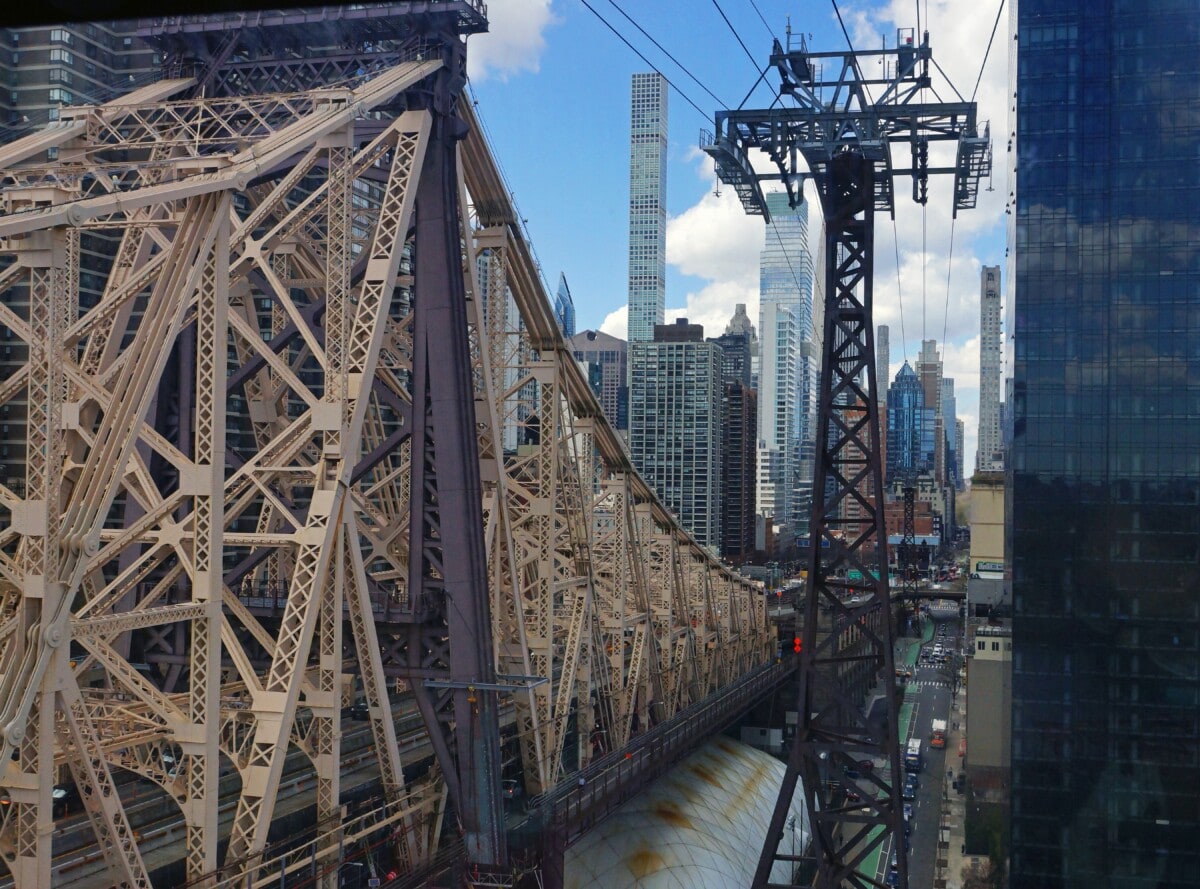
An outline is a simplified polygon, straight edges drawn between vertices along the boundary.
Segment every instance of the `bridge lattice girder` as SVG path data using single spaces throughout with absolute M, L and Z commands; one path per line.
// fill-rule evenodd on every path
M 598 752 L 608 752 L 768 659 L 771 648 L 762 596 L 702 551 L 640 478 L 564 343 L 495 164 L 465 101 L 456 103 L 467 132 L 458 149 L 458 196 L 444 208 L 461 219 L 463 331 L 473 396 L 475 439 L 455 444 L 477 464 L 487 579 L 484 607 L 494 642 L 489 665 L 506 692 L 437 687 L 454 656 L 431 614 L 464 604 L 426 601 L 454 554 L 429 543 L 430 516 L 413 517 L 413 503 L 442 509 L 448 495 L 414 492 L 414 459 L 435 460 L 448 443 L 413 433 L 431 415 L 416 403 L 422 302 L 417 196 L 442 110 L 421 104 L 442 61 L 406 62 L 339 89 L 227 99 L 175 99 L 191 82 L 160 82 L 102 107 L 73 109 L 51 128 L 0 148 L 5 213 L 0 218 L 0 319 L 28 358 L 0 387 L 0 404 L 26 405 L 25 477 L 0 484 L 0 761 L 16 756 L 0 779 L 0 854 L 17 886 L 50 886 L 54 852 L 50 790 L 62 765 L 71 768 L 116 885 L 149 886 L 147 871 L 111 772 L 130 769 L 166 787 L 183 810 L 188 878 L 220 885 L 270 884 L 313 854 L 332 862 L 339 846 L 388 827 L 412 867 L 437 850 L 448 793 L 460 821 L 469 773 L 453 742 L 473 695 L 512 699 L 525 790 L 541 794 Z M 369 813 L 343 821 L 339 805 L 341 713 L 353 675 L 361 684 L 382 782 Z M 318 830 L 302 855 L 267 847 L 287 751 L 301 749 L 316 773 Z M 406 690 L 422 702 L 439 767 L 407 785 L 391 712 Z M 242 777 L 229 851 L 218 861 L 217 805 L 223 764 Z M 177 657 L 171 672 L 147 676 L 132 660 L 145 639 L 174 635 Z M 81 301 L 80 272 L 85 266 L 97 299 Z M 177 398 L 181 414 L 165 425 L 161 403 Z M 276 616 L 260 616 L 262 599 L 278 604 Z M 414 574 L 414 540 L 425 549 Z

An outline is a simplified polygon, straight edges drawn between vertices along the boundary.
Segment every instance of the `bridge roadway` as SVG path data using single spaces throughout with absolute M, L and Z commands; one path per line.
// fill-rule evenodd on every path
M 629 746 L 599 759 L 548 793 L 531 800 L 527 816 L 510 828 L 515 849 L 560 862 L 563 851 L 591 827 L 694 751 L 706 740 L 729 726 L 767 695 L 775 692 L 794 670 L 795 662 L 791 658 L 761 667 L 666 722 L 636 737 Z M 139 839 L 139 847 L 155 885 L 167 885 L 184 858 L 184 821 L 176 804 L 156 785 L 135 777 L 118 785 L 124 805 Z M 107 889 L 111 880 L 85 814 L 80 811 L 57 821 L 53 872 L 55 889 Z M 364 722 L 343 735 L 342 800 L 378 781 L 378 763 L 371 753 L 369 724 Z M 276 809 L 276 818 L 287 818 L 315 805 L 316 784 L 311 763 L 300 750 L 289 752 Z M 423 723 L 411 701 L 403 701 L 393 709 L 403 760 L 412 765 L 433 756 Z M 222 772 L 219 822 L 222 839 L 227 838 L 236 808 L 237 773 L 227 768 Z M 453 849 L 446 849 L 432 869 L 402 877 L 395 886 L 418 886 L 458 865 Z M 501 712 L 502 728 L 514 723 L 511 705 Z M 14 885 L 7 874 L 0 878 L 0 889 Z
M 139 849 L 156 886 L 177 885 L 181 880 L 173 880 L 171 871 L 180 869 L 184 858 L 184 820 L 178 807 L 160 787 L 140 777 L 130 775 L 117 786 L 132 826 L 139 838 Z M 108 889 L 112 881 L 85 813 L 80 811 L 56 821 L 53 871 L 54 889 Z M 363 789 L 379 781 L 379 765 L 371 750 L 369 722 L 363 722 L 343 734 L 341 781 L 343 801 L 354 798 Z M 286 759 L 276 812 L 277 818 L 289 817 L 316 805 L 316 781 L 311 762 L 302 751 L 293 749 Z M 401 755 L 410 767 L 433 757 L 425 727 L 411 699 L 397 703 L 393 709 Z M 222 768 L 219 827 L 222 839 L 227 838 L 236 809 L 239 778 L 234 769 Z M 501 727 L 512 725 L 514 718 L 510 705 L 501 711 Z M 0 889 L 14 886 L 10 874 L 0 875 Z

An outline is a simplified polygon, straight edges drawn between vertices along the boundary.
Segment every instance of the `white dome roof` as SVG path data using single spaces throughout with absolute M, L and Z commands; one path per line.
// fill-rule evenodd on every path
M 719 736 L 606 819 L 566 851 L 565 889 L 668 889 L 690 889 L 694 887 L 742 889 L 752 881 L 785 770 L 783 762 L 735 740 Z M 791 808 L 795 826 L 795 852 L 801 854 L 809 839 L 802 794 L 797 790 Z M 788 881 L 787 862 L 776 864 L 771 880 Z M 783 844 L 786 849 L 791 840 L 785 827 Z

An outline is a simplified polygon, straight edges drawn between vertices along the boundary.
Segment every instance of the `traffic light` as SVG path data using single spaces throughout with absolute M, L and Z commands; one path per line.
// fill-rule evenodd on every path
M 793 643 L 793 651 L 798 654 L 802 651 L 803 643 L 801 637 L 795 635 Z

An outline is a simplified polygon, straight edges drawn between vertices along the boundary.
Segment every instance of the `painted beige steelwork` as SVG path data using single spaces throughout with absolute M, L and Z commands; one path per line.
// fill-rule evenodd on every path
M 333 886 L 339 849 L 381 830 L 394 831 L 402 860 L 419 865 L 439 846 L 445 797 L 436 768 L 421 786 L 406 787 L 392 712 L 404 690 L 387 679 L 388 659 L 406 628 L 376 620 L 382 600 L 403 605 L 408 595 L 409 448 L 388 446 L 411 399 L 412 275 L 408 260 L 416 190 L 431 126 L 428 112 L 373 113 L 431 74 L 440 62 L 407 62 L 349 87 L 284 96 L 173 100 L 190 82 L 165 81 L 98 108 L 74 108 L 49 129 L 0 148 L 3 195 L 0 323 L 29 348 L 27 363 L 0 385 L 0 403 L 26 402 L 28 447 L 24 490 L 0 486 L 0 778 L 0 855 L 20 888 L 53 885 L 52 787 L 65 765 L 77 785 L 115 886 L 149 886 L 147 870 L 112 778 L 114 769 L 130 770 L 164 787 L 182 811 L 188 879 L 208 886 L 270 885 L 315 856 Z M 577 768 L 768 659 L 771 649 L 762 597 L 697 546 L 640 479 L 560 335 L 532 257 L 468 102 L 460 103 L 471 127 L 460 147 L 466 272 L 497 674 L 510 678 L 526 792 L 543 793 Z M 339 803 L 341 715 L 352 676 L 361 684 L 381 779 L 381 802 L 348 820 Z M 319 830 L 305 849 L 279 856 L 266 848 L 288 750 L 303 750 L 316 776 Z M 167 694 L 128 659 L 130 633 L 184 622 L 189 642 L 183 686 Z M 183 335 L 194 343 L 190 439 L 184 446 L 154 428 L 154 406 L 169 362 Z M 101 232 L 117 246 L 97 305 L 79 304 L 80 239 Z M 219 862 L 217 816 L 222 765 L 242 778 L 227 852 Z M 246 603 L 263 589 L 284 599 L 278 621 L 267 627 Z M 250 565 L 232 586 L 224 580 L 233 564 Z

